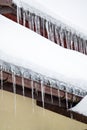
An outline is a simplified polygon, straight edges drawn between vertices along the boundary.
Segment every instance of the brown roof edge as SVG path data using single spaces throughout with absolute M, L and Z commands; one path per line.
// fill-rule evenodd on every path
M 48 95 L 51 95 L 51 92 L 53 96 L 58 98 L 58 89 L 53 87 L 50 87 L 49 83 L 48 85 L 46 85 L 44 84 L 45 93 Z M 77 95 L 75 95 L 71 93 L 67 93 L 67 95 L 68 101 L 73 102 L 76 104 L 83 98 Z M 7 82 L 13 84 L 12 78 L 12 74 L 10 73 L 4 72 L 3 70 L 3 80 L 6 79 L 6 80 L 5 84 Z M 39 82 L 33 81 L 33 85 L 34 87 L 33 88 L 37 91 L 38 89 L 38 92 L 41 92 L 41 84 Z M 25 89 L 26 88 L 32 89 L 31 84 L 31 79 L 28 79 L 24 78 Z M 22 86 L 22 77 L 15 75 L 16 81 L 16 85 L 21 86 Z M 67 99 L 66 98 L 66 92 L 63 90 L 59 90 L 60 94 L 60 98 L 63 100 Z M 0 79 L 1 81 L 1 77 L 0 75 Z M 74 101 L 73 99 L 74 97 Z

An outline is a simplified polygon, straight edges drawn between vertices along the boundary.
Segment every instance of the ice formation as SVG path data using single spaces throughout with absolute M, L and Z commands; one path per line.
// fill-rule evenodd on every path
M 76 30 L 76 26 L 74 26 L 72 27 L 71 23 L 68 27 L 68 21 L 66 25 L 66 20 L 61 19 L 61 18 L 56 15 L 53 14 L 55 13 L 49 12 L 49 9 L 44 9 L 42 10 L 41 8 L 42 7 L 43 8 L 42 4 L 43 2 L 43 6 L 44 5 L 43 1 L 42 3 L 37 1 L 32 1 L 32 2 L 29 0 L 23 1 L 25 0 L 16 1 L 18 0 L 13 0 L 13 1 L 17 6 L 17 20 L 19 24 L 21 20 L 22 17 L 23 19 L 23 25 L 26 26 L 26 20 L 28 23 L 28 27 L 32 30 L 37 32 L 37 33 L 42 35 L 46 37 L 52 41 L 55 42 L 63 47 L 81 52 L 85 54 L 87 54 L 87 31 L 85 34 L 85 31 L 81 33 L 80 30 L 77 29 L 77 32 Z M 54 9 L 53 12 L 55 12 L 55 8 L 51 5 Z M 48 1 L 49 5 L 50 4 L 49 0 Z M 57 1 L 54 2 L 57 3 Z M 40 6 L 40 5 L 41 3 L 41 7 Z M 73 22 L 76 20 L 72 21 Z M 38 8 L 40 7 L 40 9 Z M 77 23 L 76 24 L 77 26 Z

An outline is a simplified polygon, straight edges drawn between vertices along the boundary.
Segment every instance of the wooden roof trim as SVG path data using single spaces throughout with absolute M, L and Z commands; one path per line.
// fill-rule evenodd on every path
M 53 87 L 51 87 L 48 85 L 43 85 L 45 90 L 45 94 L 50 95 L 51 95 L 51 91 L 52 93 L 53 96 L 58 98 L 58 89 Z M 13 84 L 12 78 L 12 74 L 11 73 L 3 72 L 3 80 L 4 86 L 6 82 L 9 83 Z M 68 101 L 72 102 L 72 101 L 77 103 L 78 102 L 82 99 L 82 97 L 69 93 L 67 93 L 67 95 Z M 41 84 L 35 81 L 33 81 L 33 86 L 35 93 L 36 91 L 41 92 Z M 32 89 L 31 84 L 31 82 L 32 80 L 24 78 L 24 87 L 30 89 Z M 22 86 L 22 77 L 15 75 L 16 81 L 16 85 L 18 86 Z M 60 94 L 60 98 L 63 100 L 67 99 L 66 98 L 66 91 L 60 90 L 59 89 Z M 0 79 L 1 81 L 1 77 L 0 75 Z M 74 101 L 73 99 L 74 97 Z

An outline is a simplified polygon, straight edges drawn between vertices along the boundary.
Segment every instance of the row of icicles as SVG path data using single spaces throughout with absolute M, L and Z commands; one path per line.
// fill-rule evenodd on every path
M 43 82 L 43 80 L 40 81 L 41 91 L 41 99 L 42 97 L 41 101 L 42 99 L 42 105 L 44 109 L 44 105 L 45 101 L 44 102 L 45 98 L 45 86 Z M 16 76 L 15 71 L 12 70 L 12 77 L 13 89 L 13 93 L 16 94 Z M 29 81 L 31 81 L 31 90 L 32 99 L 34 100 L 34 90 L 36 87 L 37 95 L 38 93 L 38 87 L 36 86 L 35 88 L 34 83 L 34 81 L 31 77 L 31 80 L 29 78 Z M 3 80 L 4 80 L 2 67 L 0 73 L 1 84 L 1 88 L 3 91 L 4 87 L 4 83 Z M 23 96 L 25 96 L 25 83 L 23 75 L 21 78 L 22 83 L 21 81 L 22 87 Z M 60 91 L 61 90 L 57 89 L 58 99 L 58 106 L 61 107 L 61 98 Z M 67 110 L 69 108 L 68 105 L 68 96 L 67 89 L 65 93 L 66 106 Z M 50 87 L 51 102 L 53 105 L 54 99 L 53 101 L 53 97 L 52 84 Z M 73 96 L 73 100 L 74 102 L 74 98 Z
M 87 54 L 87 40 L 85 40 L 79 36 L 78 36 L 70 31 L 66 30 L 68 29 L 61 27 L 63 26 L 59 24 L 59 26 L 54 24 L 49 21 L 45 20 L 47 19 L 42 18 L 39 16 L 35 15 L 35 13 L 32 13 L 28 11 L 26 11 L 21 8 L 17 7 L 17 22 L 24 25 L 25 26 L 36 32 L 41 35 L 58 44 L 63 47 L 74 50 L 81 52 L 85 54 Z
M 12 67 L 11 65 L 9 69 L 9 65 L 7 68 L 6 64 L 4 64 L 2 65 L 0 66 L 1 70 L 0 68 L 0 76 L 1 82 L 0 86 L 1 84 L 1 89 L 4 90 L 4 75 L 3 75 L 5 71 L 7 72 L 11 72 L 12 77 L 12 81 L 13 85 L 12 84 L 13 90 L 14 95 L 15 93 L 14 101 L 15 115 L 16 113 L 16 86 L 17 88 L 16 84 L 17 68 L 14 68 L 16 67 L 12 65 Z M 35 106 L 34 97 L 35 99 L 34 94 L 35 90 L 38 97 L 38 88 L 37 83 L 35 86 L 35 81 L 34 81 L 32 76 L 30 80 L 30 78 L 27 78 L 31 83 L 31 87 L 32 103 L 32 109 L 34 112 L 34 104 Z M 43 108 L 45 108 L 45 87 L 43 79 L 41 79 L 39 83 L 40 84 L 41 92 L 41 99 Z M 68 89 L 66 86 L 65 94 L 65 98 L 66 108 L 68 111 L 70 107 L 71 108 L 74 101 L 76 100 L 75 97 L 74 93 L 76 92 L 73 93 L 73 97 L 71 105 L 70 103 L 69 105 L 68 94 Z M 25 96 L 25 78 L 22 73 L 21 78 L 21 83 L 23 96 Z M 59 88 L 55 89 L 57 90 L 58 104 L 59 107 L 62 107 L 62 103 L 60 90 Z M 54 102 L 53 93 L 53 86 L 54 85 L 50 84 L 50 94 L 51 104 L 55 103 Z M 29 75 L 28 77 L 30 77 L 30 75 L 28 71 L 27 75 L 28 73 Z M 22 69 L 20 73 L 24 71 Z M 71 113 L 71 118 L 73 118 L 72 115 Z M 3 65 L 4 65 L 5 68 L 3 68 Z M 25 72 L 27 72 L 26 70 Z M 76 90 L 72 90 L 74 91 Z

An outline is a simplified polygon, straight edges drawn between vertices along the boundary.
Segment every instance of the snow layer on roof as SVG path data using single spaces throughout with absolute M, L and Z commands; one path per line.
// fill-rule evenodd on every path
M 45 1 L 41 0 L 14 0 L 12 1 L 18 5 L 18 6 L 22 7 L 26 10 L 32 11 L 37 14 L 41 16 L 46 18 L 46 19 L 50 20 L 59 24 L 62 24 L 63 26 L 67 25 L 71 27 L 72 29 L 73 27 L 72 31 L 76 31 L 77 33 L 80 32 L 80 34 L 86 36 L 86 40 L 87 38 L 87 14 L 86 16 L 87 8 L 87 0 L 43 0 Z M 60 21 L 62 22 L 59 22 Z M 73 30 L 74 29 L 76 30 Z
M 66 49 L 63 48 L 58 45 L 57 45 L 45 38 L 26 28 L 8 19 L 1 15 L 0 16 L 0 59 L 10 63 L 30 69 L 36 72 L 57 80 L 63 81 L 68 84 L 71 84 L 77 87 L 82 89 L 87 90 L 87 56 L 82 54 L 81 53 Z
M 85 96 L 75 107 L 71 108 L 72 111 L 77 112 L 86 116 L 87 116 L 87 96 Z

